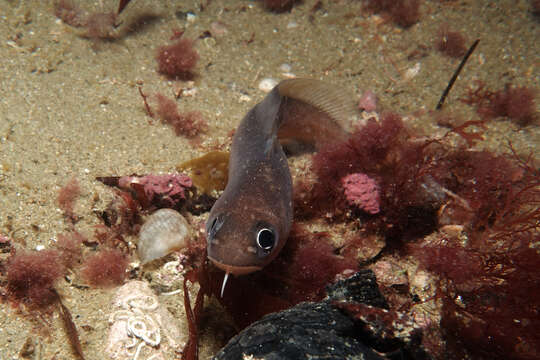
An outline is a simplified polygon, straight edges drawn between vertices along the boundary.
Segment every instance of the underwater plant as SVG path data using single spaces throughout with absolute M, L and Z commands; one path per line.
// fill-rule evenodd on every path
M 447 24 L 443 24 L 445 25 L 441 25 L 437 33 L 435 44 L 436 49 L 445 55 L 451 57 L 457 58 L 461 58 L 467 52 L 467 48 L 465 45 L 466 40 L 465 36 L 460 33 L 456 31 L 452 31 Z
M 86 258 L 82 266 L 81 275 L 85 282 L 95 287 L 111 287 L 121 285 L 125 280 L 127 275 L 126 271 L 128 266 L 129 260 L 127 256 L 117 249 L 104 249 Z
M 200 112 L 194 111 L 183 113 L 179 112 L 176 102 L 159 93 L 155 94 L 155 98 L 157 105 L 156 113 L 159 119 L 165 124 L 172 126 L 177 136 L 181 135 L 192 138 L 206 130 L 207 126 L 206 122 Z
M 475 106 L 477 112 L 483 119 L 493 119 L 499 117 L 506 117 L 521 126 L 526 126 L 534 123 L 538 120 L 538 116 L 535 105 L 535 97 L 537 90 L 533 88 L 523 87 L 516 87 L 511 84 L 506 84 L 504 88 L 497 91 L 487 90 L 484 83 L 479 81 L 474 88 L 472 87 L 468 88 L 466 97 L 460 100 L 463 102 Z
M 193 71 L 199 59 L 199 55 L 193 46 L 194 41 L 188 38 L 182 37 L 172 44 L 163 46 L 158 48 L 156 58 L 158 65 L 158 72 L 159 72 L 172 78 L 177 78 L 183 80 L 191 80 L 194 76 Z
M 370 12 L 380 14 L 389 18 L 396 24 L 404 28 L 408 28 L 418 22 L 420 18 L 420 9 L 421 0 L 366 0 L 365 9 Z
M 262 0 L 263 4 L 265 8 L 274 12 L 281 12 L 290 11 L 294 5 L 294 4 L 298 2 L 298 0 Z
M 75 201 L 79 196 L 81 191 L 79 184 L 76 178 L 72 178 L 66 185 L 61 188 L 58 194 L 57 201 L 59 206 L 63 211 L 65 217 L 69 219 L 73 222 L 76 221 L 77 217 L 74 213 L 74 209 Z
M 12 253 L 6 268 L 7 272 L 7 295 L 13 304 L 17 306 L 23 305 L 31 310 L 52 311 L 51 305 L 56 304 L 58 297 L 55 288 L 55 283 L 64 275 L 66 270 L 61 260 L 61 253 L 56 250 L 45 250 L 41 251 L 21 251 L 18 253 Z

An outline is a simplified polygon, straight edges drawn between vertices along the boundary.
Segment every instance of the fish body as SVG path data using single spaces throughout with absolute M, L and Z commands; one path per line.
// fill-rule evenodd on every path
M 351 98 L 344 100 L 345 95 L 341 89 L 313 79 L 293 79 L 282 81 L 259 103 L 252 108 L 241 122 L 234 134 L 229 162 L 228 183 L 223 193 L 212 208 L 206 225 L 208 258 L 217 266 L 228 274 L 241 275 L 260 270 L 276 257 L 285 244 L 293 221 L 292 181 L 286 156 L 279 140 L 288 139 L 297 140 L 319 147 L 331 141 L 340 141 L 346 138 L 348 132 L 344 125 L 345 119 L 354 113 L 354 105 Z

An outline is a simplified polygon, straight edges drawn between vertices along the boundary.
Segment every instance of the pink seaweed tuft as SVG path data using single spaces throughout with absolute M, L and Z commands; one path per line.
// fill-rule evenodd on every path
M 157 52 L 156 59 L 158 63 L 158 70 L 159 72 L 172 78 L 178 78 L 184 80 L 190 80 L 194 76 L 192 72 L 196 65 L 199 59 L 199 55 L 193 46 L 194 42 L 193 40 L 186 38 L 181 38 L 173 44 L 160 47 Z
M 157 114 L 160 120 L 164 123 L 172 126 L 177 136 L 183 135 L 192 138 L 196 136 L 207 128 L 207 125 L 201 113 L 194 111 L 183 113 L 179 112 L 176 102 L 159 93 L 157 93 L 155 97 L 157 104 Z
M 50 310 L 49 306 L 57 301 L 58 296 L 54 288 L 55 282 L 65 274 L 65 268 L 62 264 L 60 251 L 51 250 L 38 251 L 24 251 L 12 255 L 9 259 L 7 266 L 7 284 L 6 286 L 8 297 L 15 306 L 22 304 L 32 309 L 41 310 Z
M 70 0 L 61 0 L 54 3 L 54 9 L 55 15 L 65 23 L 71 26 L 78 27 L 84 26 L 86 22 L 84 13 Z
M 354 173 L 346 176 L 341 179 L 347 201 L 351 205 L 353 205 L 371 214 L 377 214 L 380 210 L 380 192 L 379 187 L 375 180 L 362 173 Z
M 466 37 L 458 31 L 452 31 L 447 24 L 443 24 L 439 29 L 435 43 L 435 46 L 437 50 L 450 57 L 459 58 L 463 56 L 467 52 L 467 48 L 465 45 L 466 41 Z
M 86 282 L 95 287 L 111 287 L 122 284 L 126 278 L 126 270 L 130 260 L 120 251 L 116 249 L 106 249 L 98 252 L 86 259 L 81 273 L 82 277 Z
M 60 207 L 63 211 L 65 216 L 73 221 L 77 218 L 74 212 L 74 208 L 76 200 L 80 195 L 81 191 L 79 184 L 76 178 L 72 178 L 65 186 L 61 188 L 58 194 L 57 201 Z

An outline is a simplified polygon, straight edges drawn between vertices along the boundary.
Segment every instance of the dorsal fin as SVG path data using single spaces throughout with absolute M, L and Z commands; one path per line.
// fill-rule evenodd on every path
M 278 86 L 278 93 L 285 98 L 282 104 L 282 122 L 279 129 L 279 139 L 292 139 L 307 143 L 311 143 L 318 147 L 345 140 L 352 131 L 354 118 L 357 113 L 354 99 L 343 87 L 339 87 L 320 80 L 304 78 L 296 78 L 282 81 Z
M 304 102 L 324 112 L 341 125 L 347 132 L 351 132 L 351 122 L 357 114 L 356 105 L 353 97 L 345 88 L 316 79 L 304 78 L 296 78 L 282 81 L 278 86 L 280 95 Z

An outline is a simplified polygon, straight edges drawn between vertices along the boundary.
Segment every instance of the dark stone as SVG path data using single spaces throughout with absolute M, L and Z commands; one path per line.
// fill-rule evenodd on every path
M 372 270 L 362 270 L 348 278 L 337 282 L 327 287 L 327 298 L 319 303 L 307 302 L 301 303 L 287 310 L 276 313 L 268 314 L 239 333 L 215 356 L 215 360 L 238 360 L 250 355 L 257 359 L 272 360 L 323 359 L 327 360 L 360 359 L 368 360 L 372 359 L 411 360 L 430 359 L 421 347 L 422 334 L 415 332 L 403 338 L 398 334 L 394 334 L 393 321 L 383 321 L 399 314 L 395 312 L 387 312 L 388 304 L 380 292 Z M 358 308 L 358 304 L 373 306 L 366 308 L 367 314 L 345 311 Z M 374 318 L 368 315 L 380 313 L 373 324 L 367 319 Z M 395 320 L 402 324 L 407 322 L 396 317 Z M 379 315 L 385 315 L 382 319 Z
M 348 278 L 327 286 L 326 291 L 329 299 L 333 301 L 338 301 L 355 302 L 385 309 L 389 309 L 388 304 L 379 290 L 375 275 L 372 271 L 367 269 L 365 270 L 360 270 L 352 276 Z
M 215 357 L 216 360 L 235 360 L 242 359 L 244 354 L 267 360 L 284 360 L 317 359 L 334 360 L 355 359 L 384 359 L 355 338 L 357 331 L 354 321 L 327 302 L 314 303 L 306 302 L 297 305 L 287 310 L 267 315 L 244 330 L 230 341 Z

